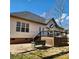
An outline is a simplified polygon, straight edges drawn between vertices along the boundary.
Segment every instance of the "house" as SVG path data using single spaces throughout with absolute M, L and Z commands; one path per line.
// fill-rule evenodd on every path
M 41 36 L 49 36 L 50 38 L 50 33 L 52 36 L 53 34 L 52 33 L 54 32 L 52 31 L 56 31 L 60 32 L 58 31 L 63 32 L 64 30 L 64 29 L 57 25 L 57 24 L 53 18 L 49 20 L 47 20 L 35 14 L 30 12 L 25 11 L 23 12 L 15 12 L 10 14 L 10 43 L 24 43 L 28 42 L 26 43 L 31 42 L 34 40 L 38 40 L 39 36 L 37 39 L 38 34 L 41 33 Z

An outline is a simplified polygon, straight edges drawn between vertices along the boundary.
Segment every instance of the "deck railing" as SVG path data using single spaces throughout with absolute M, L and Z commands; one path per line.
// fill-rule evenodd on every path
M 34 39 L 34 41 L 40 41 L 41 40 L 41 37 L 67 37 L 67 35 L 65 34 L 65 32 L 60 32 L 60 31 L 42 31 L 37 34 Z M 64 34 L 63 34 L 64 33 Z
M 40 35 L 42 36 L 46 36 L 53 37 L 54 35 L 54 33 L 50 31 L 41 31 Z
M 55 37 L 61 37 L 65 36 L 66 37 L 67 36 L 65 32 L 55 31 L 41 31 L 40 35 L 43 36 Z

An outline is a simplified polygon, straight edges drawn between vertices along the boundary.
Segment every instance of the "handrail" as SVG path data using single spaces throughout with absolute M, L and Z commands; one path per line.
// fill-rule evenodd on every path
M 34 41 L 39 39 L 40 41 L 41 39 L 41 32 L 40 32 L 34 37 Z
M 38 40 L 38 39 L 41 40 L 41 38 L 42 36 L 46 36 L 46 37 L 63 37 L 64 35 L 61 34 L 65 32 L 60 32 L 60 31 L 41 31 L 34 37 L 34 40 Z M 66 35 L 65 36 L 66 36 Z

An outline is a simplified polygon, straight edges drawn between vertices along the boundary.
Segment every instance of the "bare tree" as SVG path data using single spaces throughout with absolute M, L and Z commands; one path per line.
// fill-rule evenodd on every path
M 65 14 L 65 0 L 55 0 L 56 4 L 55 2 L 56 5 L 54 10 L 56 11 L 54 11 L 55 13 L 56 18 L 58 18 L 60 26 L 61 24 L 62 26 L 61 22 L 63 19 L 61 17 L 64 12 Z

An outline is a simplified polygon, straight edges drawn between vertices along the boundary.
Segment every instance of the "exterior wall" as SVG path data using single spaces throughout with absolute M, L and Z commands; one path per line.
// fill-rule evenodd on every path
M 28 21 L 17 18 L 13 17 L 11 17 L 10 20 L 10 38 L 34 38 L 39 32 L 39 27 L 43 28 L 44 27 L 46 26 L 42 24 L 41 24 Z M 29 23 L 29 32 L 16 32 L 16 22 L 18 21 L 26 23 Z
M 24 43 L 32 43 L 30 42 L 34 39 L 30 38 L 29 39 L 27 38 L 11 38 L 10 41 L 11 44 L 15 44 Z
M 55 46 L 59 47 L 57 46 L 67 46 L 68 44 L 68 39 L 65 37 L 41 37 L 41 40 L 45 40 L 47 45 Z
M 41 37 L 41 40 L 45 40 L 47 45 L 55 46 L 54 45 L 54 37 Z

